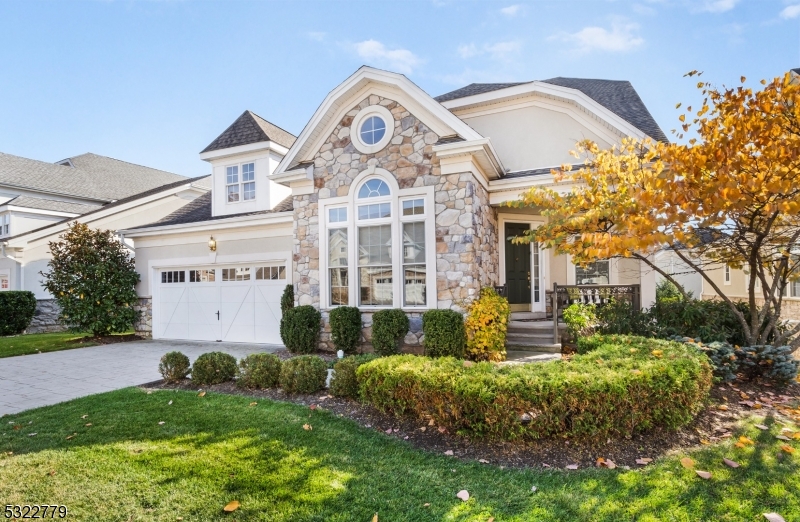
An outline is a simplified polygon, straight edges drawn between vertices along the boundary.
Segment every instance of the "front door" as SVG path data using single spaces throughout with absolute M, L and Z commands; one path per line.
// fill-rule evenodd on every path
M 512 241 L 515 237 L 524 235 L 530 228 L 530 224 L 520 223 L 505 223 L 505 268 L 507 297 L 513 310 L 530 310 L 532 294 L 531 289 L 531 244 L 516 244 Z

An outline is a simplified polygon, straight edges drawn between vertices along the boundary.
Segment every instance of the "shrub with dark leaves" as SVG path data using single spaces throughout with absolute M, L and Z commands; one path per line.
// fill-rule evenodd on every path
M 256 353 L 243 358 L 239 363 L 237 385 L 241 387 L 255 389 L 264 389 L 274 387 L 278 385 L 281 368 L 281 361 L 276 355 L 268 353 Z
M 192 380 L 195 384 L 206 385 L 212 385 L 233 380 L 237 371 L 237 363 L 235 358 L 227 353 L 219 352 L 211 352 L 200 355 L 195 362 L 192 368 L 191 375 Z
M 328 366 L 322 358 L 312 355 L 303 355 L 286 360 L 282 364 L 280 375 L 280 385 L 286 393 L 292 394 L 297 393 L 302 393 L 307 394 L 316 392 L 324 388 L 327 375 Z
M 179 351 L 173 351 L 167 353 L 161 357 L 158 369 L 164 380 L 169 383 L 177 382 L 187 377 L 190 372 L 190 361 L 188 357 Z

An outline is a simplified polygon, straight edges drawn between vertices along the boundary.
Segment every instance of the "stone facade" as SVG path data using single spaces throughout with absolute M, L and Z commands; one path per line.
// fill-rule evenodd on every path
M 59 323 L 60 305 L 53 299 L 42 299 L 37 300 L 35 312 L 31 322 L 25 332 L 29 334 L 34 333 L 48 333 L 65 331 L 66 327 Z
M 320 227 L 319 202 L 327 198 L 349 195 L 353 179 L 370 167 L 381 168 L 393 174 L 400 188 L 434 186 L 435 203 L 437 307 L 461 310 L 466 303 L 477 296 L 481 286 L 496 285 L 498 279 L 497 230 L 496 210 L 490 207 L 487 192 L 470 173 L 442 175 L 438 159 L 432 149 L 440 137 L 395 100 L 370 95 L 349 110 L 313 157 L 314 193 L 294 198 L 294 242 L 293 261 L 296 304 L 320 306 Z M 393 137 L 385 148 L 373 154 L 361 154 L 350 141 L 350 125 L 361 109 L 378 104 L 390 111 L 394 119 Z M 410 346 L 420 345 L 421 339 L 421 313 L 409 314 L 414 326 L 404 342 Z M 332 348 L 326 313 L 321 344 L 323 348 Z M 364 313 L 364 340 L 368 342 L 371 336 L 371 314 Z
M 147 338 L 152 337 L 152 298 L 139 298 L 138 303 L 134 305 L 134 310 L 139 311 L 139 318 L 134 324 L 134 330 L 136 335 Z

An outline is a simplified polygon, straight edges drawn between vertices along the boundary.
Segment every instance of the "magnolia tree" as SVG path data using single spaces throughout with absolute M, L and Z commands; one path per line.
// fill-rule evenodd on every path
M 138 315 L 133 306 L 137 300 L 135 286 L 140 276 L 135 270 L 135 265 L 125 246 L 108 230 L 93 230 L 85 224 L 74 222 L 58 241 L 48 243 L 52 257 L 48 264 L 50 271 L 40 273 L 44 278 L 43 286 L 53 295 L 61 308 L 60 320 L 74 331 L 89 331 L 95 336 L 107 335 L 113 332 L 123 332 L 131 328 Z
M 651 256 L 659 249 L 670 248 L 724 300 L 738 319 L 748 344 L 800 345 L 800 324 L 789 328 L 780 321 L 785 290 L 790 282 L 800 277 L 800 86 L 789 75 L 762 83 L 757 91 L 743 86 L 720 90 L 703 81 L 696 84 L 705 99 L 697 112 L 690 107 L 679 117 L 683 131 L 697 135 L 684 145 L 626 139 L 620 145 L 604 151 L 591 141 L 580 142 L 573 154 L 585 158 L 585 167 L 572 171 L 567 165 L 553 172 L 557 182 L 556 189 L 532 188 L 510 205 L 537 207 L 549 220 L 520 241 L 538 241 L 560 253 L 569 253 L 578 264 L 618 257 L 636 258 L 681 288 L 680 284 L 656 265 Z M 724 266 L 743 269 L 747 276 L 747 309 L 741 308 L 710 275 Z

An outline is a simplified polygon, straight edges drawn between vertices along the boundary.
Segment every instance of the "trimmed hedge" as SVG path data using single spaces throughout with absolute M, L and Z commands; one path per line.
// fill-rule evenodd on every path
M 283 314 L 280 325 L 280 335 L 286 348 L 293 353 L 312 353 L 317 349 L 320 334 L 321 324 L 321 315 L 319 311 L 310 305 L 288 308 Z
M 281 361 L 276 355 L 268 353 L 256 353 L 243 358 L 239 363 L 237 384 L 239 387 L 263 389 L 277 386 L 279 379 L 281 368 Z
M 329 318 L 332 340 L 336 349 L 341 350 L 346 354 L 350 354 L 355 352 L 361 339 L 361 332 L 362 328 L 361 313 L 357 307 L 343 306 L 339 306 L 330 311 Z
M 424 336 L 423 343 L 426 355 L 433 357 L 449 356 L 463 359 L 467 340 L 463 316 L 458 312 L 448 309 L 436 309 L 427 311 L 423 315 L 423 332 Z
M 15 335 L 23 332 L 29 325 L 34 315 L 36 307 L 36 299 L 33 293 L 29 291 L 5 291 L 0 293 L 0 335 L 4 336 L 9 335 Z
M 305 355 L 292 358 L 287 360 L 282 363 L 279 382 L 281 387 L 285 392 L 290 394 L 297 393 L 313 393 L 324 388 L 327 375 L 328 366 L 322 358 L 312 355 Z
M 235 357 L 223 352 L 210 352 L 199 356 L 192 367 L 191 378 L 194 383 L 204 385 L 211 385 L 233 380 L 237 370 L 237 363 Z
M 333 367 L 334 373 L 330 386 L 330 393 L 335 396 L 357 398 L 358 396 L 358 384 L 356 376 L 356 372 L 358 367 L 379 357 L 377 354 L 364 354 L 362 355 L 352 356 L 346 357 L 336 362 Z
M 590 354 L 574 356 L 571 360 L 504 366 L 483 362 L 466 365 L 461 361 L 449 357 L 436 359 L 405 355 L 378 359 L 358 367 L 357 375 L 361 397 L 383 411 L 398 414 L 411 414 L 421 418 L 432 417 L 436 423 L 462 435 L 509 440 L 537 439 L 551 437 L 575 437 L 602 440 L 610 436 L 629 436 L 636 432 L 660 426 L 674 429 L 690 422 L 707 398 L 712 382 L 711 366 L 705 355 L 692 346 L 674 342 L 620 336 L 610 339 L 597 338 L 598 345 Z
M 164 380 L 169 383 L 178 382 L 187 377 L 191 370 L 189 358 L 184 354 L 178 351 L 173 351 L 165 354 L 160 360 L 158 369 Z
M 387 309 L 373 313 L 372 338 L 372 344 L 375 352 L 384 355 L 390 355 L 399 353 L 399 342 L 408 332 L 410 325 L 407 315 L 401 309 Z

